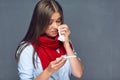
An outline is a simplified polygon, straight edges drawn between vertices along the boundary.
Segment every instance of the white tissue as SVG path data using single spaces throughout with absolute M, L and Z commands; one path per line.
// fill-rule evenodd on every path
M 58 27 L 58 33 L 59 35 L 58 40 L 62 41 L 63 43 L 65 41 L 64 36 L 65 35 L 61 35 L 60 32 L 60 27 Z

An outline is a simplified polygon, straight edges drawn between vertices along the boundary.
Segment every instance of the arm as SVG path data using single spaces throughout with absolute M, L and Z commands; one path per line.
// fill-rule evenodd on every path
M 34 69 L 32 61 L 32 56 L 33 50 L 32 46 L 29 45 L 25 47 L 21 53 L 18 64 L 18 73 L 20 80 L 33 80 L 33 69 Z M 18 48 L 18 50 L 19 50 L 19 49 Z
M 37 76 L 34 80 L 48 80 L 51 75 L 51 74 L 46 68 L 42 73 Z
M 64 24 L 60 26 L 61 32 L 61 34 L 65 36 L 65 41 L 63 42 L 66 52 L 68 56 L 74 56 L 75 55 L 71 47 L 70 46 L 69 40 L 70 32 L 70 31 L 67 25 L 65 24 Z M 72 58 L 69 58 L 70 63 L 72 72 L 73 75 L 79 78 L 81 77 L 83 73 L 82 66 L 82 62 L 76 57 Z
M 82 68 L 82 62 L 76 57 L 72 58 L 69 58 L 70 63 L 72 72 L 73 75 L 79 78 L 81 77 L 83 73 Z M 68 56 L 74 56 L 75 55 L 73 51 L 70 46 L 70 44 L 66 42 L 67 43 L 64 43 L 65 48 Z

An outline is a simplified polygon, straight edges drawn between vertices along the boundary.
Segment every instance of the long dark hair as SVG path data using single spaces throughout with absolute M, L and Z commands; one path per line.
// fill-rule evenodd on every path
M 44 33 L 47 28 L 49 24 L 49 22 L 51 17 L 54 12 L 59 12 L 61 16 L 61 21 L 63 24 L 63 12 L 62 8 L 59 3 L 55 0 L 42 0 L 38 2 L 35 7 L 33 13 L 32 18 L 30 23 L 29 28 L 25 36 L 21 42 L 19 43 L 21 43 L 18 47 L 16 51 L 15 57 L 18 62 L 19 60 L 19 58 L 21 53 L 23 49 L 31 43 L 34 43 L 36 45 L 40 44 L 39 41 L 39 36 L 43 34 L 44 34 Z M 35 53 L 35 48 L 34 46 L 34 52 L 32 53 Z

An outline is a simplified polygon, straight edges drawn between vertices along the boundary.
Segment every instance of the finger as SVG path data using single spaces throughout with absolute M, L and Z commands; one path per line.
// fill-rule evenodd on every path
M 61 61 L 54 65 L 56 66 L 53 67 L 59 68 L 63 66 L 65 64 L 66 60 L 67 59 L 62 59 Z
M 66 61 L 66 59 L 64 58 L 62 58 L 56 62 L 56 65 L 64 64 Z
M 63 24 L 59 26 L 61 30 L 62 29 L 67 28 L 69 27 L 65 24 Z
M 62 61 L 63 57 L 62 56 L 57 58 L 56 59 L 57 64 L 58 62 Z
M 64 65 L 66 61 L 66 59 L 62 57 L 57 58 L 57 60 L 53 61 L 50 64 L 51 65 L 51 68 L 53 71 L 56 71 Z M 57 61 L 58 60 L 58 61 Z

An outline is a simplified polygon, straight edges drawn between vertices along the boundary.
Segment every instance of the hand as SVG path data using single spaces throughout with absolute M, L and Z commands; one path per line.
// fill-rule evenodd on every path
M 63 24 L 59 26 L 60 28 L 60 34 L 63 35 L 64 35 L 65 39 L 64 43 L 65 42 L 69 42 L 69 38 L 70 34 L 71 33 L 69 27 L 65 24 Z
M 66 60 L 62 55 L 61 57 L 57 58 L 55 58 L 57 59 L 51 62 L 50 63 L 46 69 L 50 74 L 51 75 L 55 72 L 57 71 L 65 64 Z

